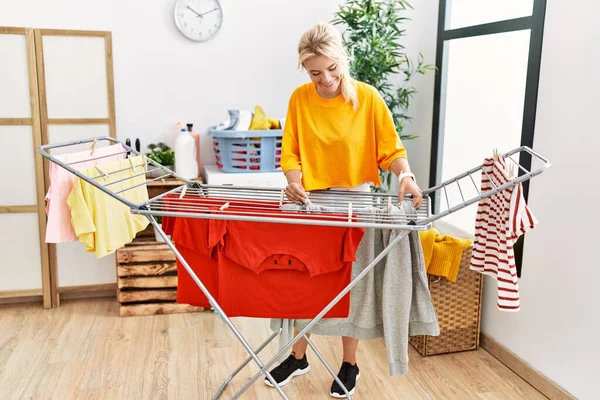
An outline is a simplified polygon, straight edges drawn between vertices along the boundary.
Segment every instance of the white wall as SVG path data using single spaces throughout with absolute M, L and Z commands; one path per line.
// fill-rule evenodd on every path
M 540 221 L 540 226 L 527 234 L 525 242 L 523 275 L 520 281 L 521 297 L 521 311 L 517 313 L 498 312 L 495 305 L 496 287 L 491 280 L 486 279 L 483 318 L 483 330 L 551 379 L 580 399 L 598 398 L 600 347 L 598 336 L 600 329 L 600 298 L 598 287 L 600 280 L 600 262 L 596 256 L 597 234 L 600 219 L 594 207 L 600 203 L 600 191 L 597 186 L 599 171 L 597 150 L 600 146 L 597 124 L 600 82 L 594 69 L 600 64 L 597 17 L 600 13 L 600 6 L 597 2 L 583 1 L 562 2 L 550 0 L 547 4 L 534 148 L 554 162 L 552 169 L 531 181 L 529 205 Z
M 113 0 L 86 2 L 75 0 L 34 1 L 19 2 L 0 0 L 0 26 L 23 26 L 37 28 L 50 28 L 112 31 L 113 42 L 117 129 L 119 138 L 140 137 L 144 148 L 151 141 L 165 138 L 176 121 L 192 122 L 199 132 L 205 132 L 207 127 L 226 117 L 228 108 L 252 109 L 259 103 L 270 117 L 284 117 L 289 96 L 294 88 L 306 79 L 296 68 L 296 46 L 302 32 L 319 20 L 330 20 L 339 0 L 319 0 L 284 2 L 273 0 L 236 1 L 221 0 L 224 10 L 224 24 L 216 37 L 206 43 L 195 43 L 186 39 L 177 31 L 173 19 L 174 0 Z M 204 160 L 213 161 L 212 146 L 203 141 L 202 155 Z
M 175 122 L 193 122 L 198 132 L 205 133 L 208 126 L 226 118 L 228 108 L 254 109 L 255 104 L 261 105 L 269 117 L 285 117 L 289 96 L 295 87 L 307 81 L 308 77 L 296 69 L 296 47 L 301 33 L 318 21 L 330 21 L 341 0 L 302 0 L 292 1 L 264 0 L 243 1 L 221 0 L 224 10 L 224 24 L 216 37 L 206 43 L 193 43 L 179 34 L 173 21 L 173 7 L 176 1 L 142 0 L 85 2 L 74 0 L 32 0 L 24 2 L 0 0 L 0 26 L 9 26 L 112 31 L 113 40 L 117 130 L 119 138 L 141 137 L 143 148 L 152 141 L 167 138 Z M 415 169 L 427 168 L 432 107 L 430 100 L 433 92 L 433 74 L 415 80 L 419 94 L 414 102 L 415 129 L 410 131 L 423 135 L 423 140 L 409 144 Z M 417 10 L 408 14 L 413 17 L 406 42 L 409 52 L 415 56 L 421 50 L 430 64 L 435 62 L 435 33 L 437 4 L 415 4 Z M 204 136 L 201 151 L 204 163 L 215 163 L 210 142 Z M 425 177 L 426 171 L 418 175 Z

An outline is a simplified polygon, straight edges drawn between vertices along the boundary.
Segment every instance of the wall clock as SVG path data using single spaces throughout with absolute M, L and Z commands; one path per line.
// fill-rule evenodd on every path
M 222 9 L 219 0 L 177 0 L 174 10 L 174 17 L 176 25 L 180 32 L 190 40 L 200 42 L 208 40 L 216 34 L 222 25 L 223 17 Z

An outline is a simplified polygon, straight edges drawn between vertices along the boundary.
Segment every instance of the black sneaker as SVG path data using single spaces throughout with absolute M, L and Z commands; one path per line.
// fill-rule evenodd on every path
M 311 369 L 307 361 L 306 354 L 304 354 L 303 358 L 299 360 L 295 358 L 294 353 L 293 353 L 278 366 L 273 369 L 270 372 L 276 382 L 281 386 L 283 386 L 291 381 L 292 378 L 305 374 Z M 265 377 L 265 384 L 272 387 L 274 385 Z
M 353 365 L 344 361 L 337 376 L 343 384 L 350 395 L 354 394 L 355 390 L 356 383 L 360 377 L 359 369 L 357 365 Z M 331 388 L 330 395 L 335 398 L 345 398 L 346 396 L 344 392 L 338 383 L 334 380 Z

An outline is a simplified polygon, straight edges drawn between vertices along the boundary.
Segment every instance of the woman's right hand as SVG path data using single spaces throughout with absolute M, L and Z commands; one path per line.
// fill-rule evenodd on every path
M 309 197 L 307 193 L 300 182 L 293 182 L 288 184 L 285 190 L 286 195 L 289 200 L 292 201 L 304 204 L 306 199 Z

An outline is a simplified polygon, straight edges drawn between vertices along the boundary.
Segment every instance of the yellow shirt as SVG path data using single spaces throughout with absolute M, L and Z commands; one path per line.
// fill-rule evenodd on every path
M 82 179 L 77 179 L 73 188 L 67 199 L 67 203 L 71 210 L 71 221 L 74 231 L 80 242 L 84 243 L 87 252 L 96 252 L 97 259 L 110 254 L 132 241 L 136 234 L 146 228 L 149 222 L 145 216 L 131 214 L 129 207 L 90 184 Z M 119 193 L 122 197 L 134 203 L 141 203 L 148 200 L 148 192 L 145 183 L 145 177 L 146 163 L 142 156 L 136 156 L 131 159 L 135 167 L 135 173 L 131 168 L 129 159 L 118 162 L 100 166 L 103 172 L 110 174 L 108 178 L 97 178 L 96 181 L 105 186 L 109 183 L 125 179 L 121 182 L 114 183 L 108 186 L 111 191 L 116 192 L 141 184 L 135 188 Z M 100 173 L 94 166 L 80 172 L 91 178 L 97 177 Z M 118 173 L 114 171 L 124 170 Z
M 378 186 L 380 182 L 378 166 L 388 171 L 391 163 L 398 158 L 406 158 L 406 151 L 397 135 L 392 116 L 384 100 L 375 88 L 363 82 L 354 81 L 357 89 L 359 108 L 355 111 L 351 103 L 346 103 L 342 94 L 332 99 L 326 99 L 320 96 L 312 82 L 298 87 L 293 93 L 289 102 L 282 142 L 281 166 L 284 173 L 292 169 L 301 170 L 303 185 L 306 191 L 336 187 L 355 187 L 365 182 L 372 182 Z

